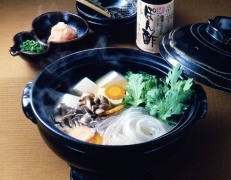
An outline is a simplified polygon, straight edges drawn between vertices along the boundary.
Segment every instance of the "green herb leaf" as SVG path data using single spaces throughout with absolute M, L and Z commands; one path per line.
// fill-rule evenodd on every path
M 151 113 L 149 114 L 153 116 L 167 124 L 173 124 L 177 123 L 170 119 L 174 115 L 179 115 L 184 113 L 184 112 L 190 105 L 188 101 L 195 92 L 191 88 L 193 84 L 193 79 L 182 80 L 179 78 L 183 71 L 180 69 L 180 65 L 174 66 L 171 72 L 170 70 L 164 82 L 157 78 L 148 74 L 144 73 L 140 73 L 134 74 L 132 72 L 128 72 L 127 76 L 125 77 L 128 81 L 128 85 L 125 88 L 128 93 L 124 96 L 124 100 L 123 104 L 127 107 L 136 106 L 143 106 Z
M 193 79 L 181 80 L 179 78 L 182 73 L 182 69 L 181 71 L 179 63 L 177 66 L 173 67 L 173 70 L 169 72 L 167 78 L 166 76 L 166 81 L 163 86 L 159 86 L 158 88 L 150 88 L 146 96 L 146 109 L 150 111 L 150 114 L 161 120 L 166 123 L 171 123 L 173 122 L 168 119 L 173 115 L 178 115 L 183 114 L 183 112 L 187 109 L 189 105 L 187 101 L 189 100 L 194 93 L 194 91 L 190 89 L 192 86 Z
M 132 72 L 128 72 L 126 77 L 125 75 L 126 80 L 127 78 L 128 84 L 125 88 L 127 92 L 127 93 L 124 97 L 124 101 L 123 103 L 126 107 L 137 106 L 143 103 L 144 103 L 144 95 L 146 91 L 147 88 L 145 88 L 149 81 L 151 81 L 153 77 L 147 74 L 140 73 L 134 74 Z

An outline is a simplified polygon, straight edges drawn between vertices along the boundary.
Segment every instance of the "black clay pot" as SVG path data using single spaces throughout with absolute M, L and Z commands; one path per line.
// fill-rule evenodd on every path
M 205 93 L 201 86 L 196 84 L 194 86 L 196 92 L 190 107 L 180 119 L 178 124 L 168 133 L 154 140 L 140 144 L 120 146 L 114 146 L 98 145 L 82 142 L 67 135 L 55 127 L 52 115 L 54 109 L 54 105 L 61 93 L 67 92 L 69 87 L 73 85 L 79 80 L 85 77 L 95 80 L 110 70 L 114 70 L 124 74 L 129 70 L 136 72 L 143 71 L 161 77 L 165 77 L 168 72 L 172 67 L 164 60 L 158 56 L 138 50 L 115 48 L 104 48 L 88 50 L 72 54 L 54 62 L 40 73 L 34 82 L 28 83 L 23 93 L 22 104 L 25 115 L 36 124 L 42 137 L 51 150 L 70 165 L 71 169 L 71 179 L 123 179 L 138 178 L 143 179 L 142 175 L 155 165 L 163 161 L 176 151 L 190 128 L 197 120 L 202 118 L 206 115 L 207 107 L 207 102 Z
M 220 16 L 216 16 L 213 20 L 209 19 L 207 23 L 202 23 L 190 24 L 173 30 L 164 36 L 162 40 L 159 45 L 160 52 L 163 58 L 171 64 L 180 64 L 182 69 L 186 75 L 191 77 L 198 82 L 219 90 L 226 92 L 231 93 L 231 26 L 231 17 Z

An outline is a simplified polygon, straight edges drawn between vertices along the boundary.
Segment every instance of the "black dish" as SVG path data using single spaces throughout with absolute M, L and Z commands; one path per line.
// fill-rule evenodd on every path
M 12 56 L 16 56 L 18 55 L 23 59 L 29 62 L 38 62 L 44 59 L 49 58 L 57 58 L 58 54 L 62 55 L 58 58 L 62 57 L 67 50 L 69 54 L 75 51 L 76 47 L 80 44 L 82 39 L 86 36 L 89 30 L 88 24 L 84 19 L 77 15 L 67 12 L 62 12 L 58 11 L 56 12 L 49 12 L 41 15 L 35 18 L 32 23 L 32 31 L 21 32 L 17 34 L 13 37 L 14 45 L 10 47 L 9 51 Z M 47 43 L 47 40 L 50 34 L 52 27 L 59 22 L 63 22 L 67 24 L 76 29 L 77 34 L 77 38 L 71 40 L 59 42 L 55 41 Z M 39 53 L 34 53 L 22 52 L 20 49 L 20 45 L 26 40 L 35 40 L 40 44 L 45 47 L 43 52 Z
M 117 48 L 103 48 L 96 49 L 88 50 L 72 54 L 54 62 L 41 72 L 34 82 L 28 83 L 23 93 L 22 100 L 22 106 L 26 117 L 32 120 L 37 126 L 44 141 L 57 155 L 68 163 L 72 169 L 71 174 L 71 179 L 75 179 L 77 173 L 82 175 L 86 180 L 88 176 L 93 179 L 126 179 L 134 177 L 140 177 L 152 167 L 167 158 L 179 148 L 179 145 L 186 136 L 191 126 L 195 123 L 197 119 L 203 118 L 206 114 L 207 108 L 207 104 L 205 92 L 200 85 L 195 84 L 194 86 L 196 93 L 192 103 L 190 107 L 181 118 L 175 128 L 168 133 L 154 140 L 136 145 L 116 146 L 97 145 L 83 142 L 73 138 L 60 131 L 54 124 L 52 117 L 54 106 L 57 99 L 54 92 L 52 98 L 49 89 L 55 89 L 59 92 L 66 92 L 70 86 L 79 80 L 85 77 L 95 80 L 110 70 L 116 70 L 124 75 L 128 70 L 137 71 L 143 71 L 161 77 L 165 76 L 172 67 L 158 56 L 152 54 L 137 50 Z
M 64 41 L 60 42 L 54 41 L 55 42 L 50 42 L 50 44 L 66 44 L 73 42 L 75 42 L 75 43 L 84 36 L 85 36 L 87 31 L 88 31 L 88 27 L 87 24 L 84 19 L 75 14 L 67 12 L 50 12 L 41 15 L 35 18 L 32 23 L 32 27 L 38 39 L 40 39 L 43 43 L 48 44 L 47 41 L 50 35 L 50 32 L 51 28 L 59 22 L 63 22 L 75 29 L 77 33 L 77 38 L 75 38 L 72 40 Z
M 24 31 L 26 32 L 21 32 L 16 34 L 13 39 L 14 43 L 14 44 L 9 50 L 9 51 L 12 56 L 16 56 L 18 55 L 23 59 L 30 62 L 38 62 L 42 59 L 47 57 L 48 56 L 48 52 L 49 48 L 47 44 L 45 44 L 39 40 L 36 36 L 33 31 Z M 44 51 L 43 51 L 39 53 L 34 53 L 22 52 L 20 49 L 20 45 L 27 40 L 33 40 L 38 42 L 44 47 Z
M 136 27 L 136 15 L 137 15 L 135 6 L 130 7 L 130 10 L 134 8 L 134 12 L 132 11 L 128 16 L 121 18 L 109 18 L 99 13 L 83 4 L 76 2 L 76 10 L 79 16 L 83 17 L 88 23 L 90 28 L 94 31 L 98 33 L 106 33 L 113 34 L 117 33 L 126 32 L 130 30 L 134 30 Z M 114 7 L 118 9 L 125 4 L 130 2 L 123 0 L 101 0 L 102 6 L 107 6 Z

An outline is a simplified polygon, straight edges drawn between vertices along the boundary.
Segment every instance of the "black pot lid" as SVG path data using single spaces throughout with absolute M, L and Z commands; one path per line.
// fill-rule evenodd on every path
M 218 16 L 211 20 L 206 23 L 191 24 L 183 27 L 178 28 L 165 35 L 159 45 L 160 53 L 165 60 L 174 66 L 178 63 L 180 64 L 183 71 L 186 75 L 193 78 L 197 81 L 213 88 L 223 91 L 231 93 L 231 18 L 222 16 Z

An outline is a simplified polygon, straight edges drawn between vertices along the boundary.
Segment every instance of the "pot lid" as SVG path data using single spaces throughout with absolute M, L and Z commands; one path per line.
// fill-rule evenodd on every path
M 192 24 L 172 30 L 172 31 L 165 35 L 159 45 L 160 53 L 165 60 L 174 66 L 178 63 L 180 64 L 183 71 L 186 75 L 193 78 L 197 81 L 213 88 L 223 91 L 231 93 L 231 18 L 222 16 L 216 16 L 213 20 L 209 19 L 207 23 Z

